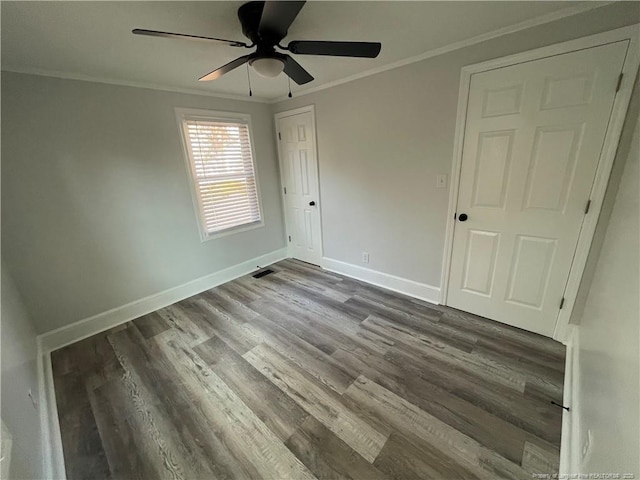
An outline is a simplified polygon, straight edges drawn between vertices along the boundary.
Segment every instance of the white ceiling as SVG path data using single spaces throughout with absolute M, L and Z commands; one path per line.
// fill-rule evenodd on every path
M 198 82 L 197 78 L 248 51 L 223 45 L 135 36 L 130 33 L 135 27 L 246 41 L 236 15 L 240 1 L 204 2 L 63 1 L 37 2 L 22 1 L 1 3 L 2 70 L 21 71 L 180 89 L 198 90 L 218 94 L 247 96 L 246 68 L 239 68 L 218 80 L 206 83 Z M 291 40 L 353 40 L 382 42 L 382 51 L 378 59 L 359 59 L 297 55 L 296 59 L 317 79 L 302 87 L 292 86 L 294 93 L 363 73 L 458 42 L 534 19 L 584 7 L 583 2 L 562 2 L 528 1 L 506 2 L 475 1 L 467 2 L 382 1 L 378 2 L 313 1 L 307 3 L 290 29 L 285 43 Z M 281 97 L 288 91 L 285 75 L 265 80 L 252 73 L 253 96 L 265 99 Z

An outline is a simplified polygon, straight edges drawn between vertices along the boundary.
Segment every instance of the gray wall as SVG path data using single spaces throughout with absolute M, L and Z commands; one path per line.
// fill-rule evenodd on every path
M 580 401 L 578 415 L 580 430 L 579 446 L 584 444 L 588 431 L 592 432 L 592 453 L 582 465 L 581 472 L 603 472 L 634 473 L 636 479 L 640 474 L 640 389 L 639 385 L 640 371 L 640 308 L 638 298 L 640 290 L 640 124 L 636 116 L 632 147 L 625 166 L 587 299 L 583 317 L 578 328 L 579 341 L 578 388 L 577 397 Z
M 277 112 L 312 104 L 316 106 L 324 247 L 324 256 L 361 266 L 361 251 L 371 252 L 369 268 L 435 286 L 440 284 L 448 195 L 448 189 L 436 189 L 436 174 L 450 174 L 452 160 L 460 71 L 463 66 L 635 23 L 640 20 L 640 3 L 622 2 L 502 37 L 396 69 L 314 93 L 278 103 L 273 108 Z
M 358 265 L 363 249 L 371 253 L 369 268 L 436 286 L 440 283 L 448 189 L 435 189 L 436 174 L 450 174 L 460 70 L 462 66 L 626 25 L 639 20 L 640 3 L 617 3 L 568 18 L 271 106 L 262 104 L 102 84 L 7 73 L 2 77 L 2 230 L 3 256 L 39 332 L 44 332 L 131 302 L 285 246 L 272 113 L 309 104 L 316 104 L 325 256 Z M 266 227 L 202 243 L 199 239 L 174 112 L 174 106 L 204 108 L 251 113 Z
M 48 331 L 176 286 L 285 246 L 272 115 L 268 105 L 118 86 L 2 72 L 2 254 L 39 332 Z M 247 113 L 251 115 L 265 227 L 200 243 L 178 128 L 173 109 L 177 106 Z
M 36 333 L 13 281 L 2 262 L 1 277 L 1 320 L 2 324 L 1 347 L 1 416 L 13 437 L 10 471 L 10 479 L 30 479 L 41 478 L 42 472 L 40 417 L 28 396 L 28 392 L 31 388 L 33 397 L 38 400 Z

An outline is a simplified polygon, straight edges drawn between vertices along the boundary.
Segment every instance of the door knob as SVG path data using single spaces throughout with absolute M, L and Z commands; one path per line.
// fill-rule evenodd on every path
M 467 214 L 466 214 L 463 213 L 458 216 L 458 220 L 462 222 L 466 221 L 468 218 Z
M 313 201 L 309 202 L 310 207 L 311 206 L 315 206 L 316 205 L 315 201 Z

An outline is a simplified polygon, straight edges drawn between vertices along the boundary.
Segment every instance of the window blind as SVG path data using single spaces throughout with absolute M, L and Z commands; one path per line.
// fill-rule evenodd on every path
M 206 236 L 231 228 L 261 221 L 249 128 L 247 123 L 232 121 L 218 121 L 202 119 L 184 119 L 183 124 L 188 148 L 192 174 L 199 203 L 202 227 Z

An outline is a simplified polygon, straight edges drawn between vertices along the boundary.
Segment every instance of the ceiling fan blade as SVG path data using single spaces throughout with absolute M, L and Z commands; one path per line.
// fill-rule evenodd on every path
M 214 80 L 242 65 L 248 61 L 253 55 L 246 55 L 236 59 L 221 67 L 199 78 L 199 81 L 209 81 Z
M 177 39 L 181 39 L 203 41 L 213 41 L 228 44 L 226 45 L 237 47 L 249 47 L 246 43 L 238 41 L 229 40 L 211 37 L 207 37 L 184 34 L 142 29 L 134 29 L 131 33 L 138 35 L 142 35 Z
M 352 42 L 330 41 L 293 41 L 288 44 L 287 49 L 293 53 L 297 54 L 354 57 L 375 58 L 379 55 L 381 48 L 381 43 L 377 42 Z
M 262 37 L 277 37 L 277 40 L 280 40 L 286 36 L 289 28 L 304 5 L 306 1 L 287 1 L 267 0 L 264 5 L 258 31 Z
M 290 56 L 286 55 L 284 60 L 285 64 L 284 69 L 284 73 L 297 83 L 298 85 L 302 85 L 310 82 L 314 80 L 314 77 L 309 74 L 305 69 Z

